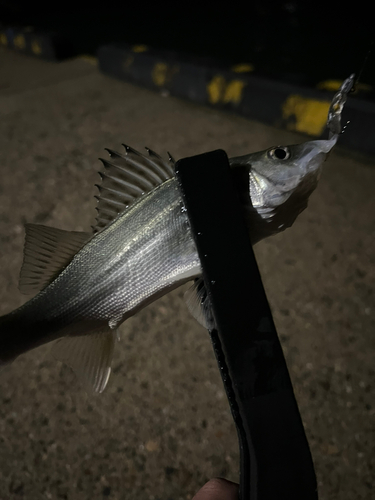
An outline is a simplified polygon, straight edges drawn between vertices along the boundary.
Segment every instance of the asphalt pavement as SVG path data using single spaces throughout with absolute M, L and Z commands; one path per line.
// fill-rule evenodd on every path
M 106 392 L 96 397 L 86 395 L 70 370 L 54 360 L 47 345 L 20 357 L 0 373 L 0 499 L 189 499 L 210 477 L 221 476 L 238 480 L 238 450 L 237 437 L 208 334 L 191 318 L 183 301 L 183 289 L 178 289 L 155 302 L 121 326 L 121 342 L 117 345 L 113 372 Z M 338 147 L 329 157 L 319 185 L 306 210 L 290 230 L 256 245 L 255 251 L 291 375 L 315 463 L 321 500 L 371 500 L 374 489 L 375 400 L 374 395 L 375 318 L 374 295 L 375 269 L 375 160 L 351 155 Z M 22 257 L 25 221 L 74 230 L 88 230 L 95 219 L 94 184 L 99 181 L 100 157 L 106 157 L 105 147 L 119 150 L 124 142 L 141 151 L 145 145 L 164 155 L 168 149 L 176 159 L 221 148 L 234 157 L 275 145 L 303 142 L 306 137 L 149 91 L 102 75 L 91 61 L 74 59 L 59 63 L 47 62 L 0 49 L 0 314 L 8 313 L 26 300 L 16 288 Z

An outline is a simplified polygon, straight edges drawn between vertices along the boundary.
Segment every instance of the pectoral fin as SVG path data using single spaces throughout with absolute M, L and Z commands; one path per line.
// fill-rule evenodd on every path
M 73 369 L 79 379 L 87 392 L 99 393 L 103 392 L 108 382 L 110 374 L 116 336 L 116 331 L 106 327 L 105 329 L 89 335 L 73 337 L 65 337 L 59 340 L 54 344 L 52 352 L 55 358 L 63 362 Z
M 189 311 L 193 316 L 202 326 L 211 331 L 215 328 L 215 322 L 213 313 L 210 301 L 202 278 L 198 278 L 194 283 L 185 293 L 184 297 Z

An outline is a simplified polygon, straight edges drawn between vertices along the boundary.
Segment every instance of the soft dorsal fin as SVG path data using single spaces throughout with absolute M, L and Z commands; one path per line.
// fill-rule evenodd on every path
M 105 172 L 99 172 L 102 180 L 101 184 L 96 186 L 99 190 L 98 200 L 96 224 L 93 228 L 94 232 L 101 230 L 111 222 L 135 200 L 147 193 L 174 175 L 174 171 L 173 167 L 175 162 L 169 153 L 169 161 L 166 161 L 153 151 L 146 148 L 149 156 L 143 155 L 128 146 L 124 145 L 125 153 L 119 153 L 106 148 L 110 156 L 109 160 L 100 159 L 105 167 Z
M 19 287 L 21 292 L 27 294 L 39 291 L 41 290 L 56 278 L 59 273 L 67 266 L 74 256 L 92 236 L 91 233 L 66 231 L 41 225 L 29 224 L 25 224 L 25 231 L 26 229 L 24 252 L 24 258 L 20 274 Z
M 53 345 L 52 352 L 55 358 L 65 363 L 74 371 L 87 392 L 99 393 L 103 392 L 108 382 L 110 374 L 116 336 L 116 331 L 106 326 L 101 331 L 83 336 L 77 336 L 65 337 L 59 340 Z
M 215 322 L 211 304 L 205 287 L 203 278 L 197 278 L 192 285 L 184 294 L 185 301 L 189 311 L 192 315 L 202 326 L 211 331 L 215 328 Z

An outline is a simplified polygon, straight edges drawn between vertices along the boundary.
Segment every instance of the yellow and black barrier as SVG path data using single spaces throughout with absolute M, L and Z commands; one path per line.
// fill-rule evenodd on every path
M 98 66 L 103 73 L 178 97 L 190 100 L 197 103 L 229 111 L 281 128 L 303 133 L 313 137 L 319 137 L 324 134 L 329 105 L 333 95 L 342 82 L 335 80 L 320 82 L 314 89 L 260 77 L 250 63 L 238 64 L 232 67 L 221 67 L 209 60 L 204 60 L 194 57 L 187 57 L 175 52 L 155 50 L 145 45 L 112 45 L 100 46 L 98 53 Z M 343 121 L 351 121 L 347 131 L 343 135 L 339 144 L 366 153 L 375 154 L 375 101 L 373 97 L 373 89 L 369 85 L 359 84 L 357 88 L 357 95 L 347 101 L 343 114 Z M 74 51 L 62 37 L 52 33 L 40 32 L 30 28 L 0 27 L 0 45 L 19 52 L 50 60 L 56 60 L 74 55 Z
M 192 59 L 171 52 L 154 50 L 144 45 L 131 46 L 127 45 L 107 45 L 99 48 L 98 57 L 100 70 L 109 75 L 175 96 L 185 98 L 198 103 L 226 110 L 281 128 L 303 133 L 315 137 L 321 137 L 325 131 L 328 110 L 334 91 L 338 89 L 341 82 L 334 80 L 323 82 L 315 88 L 307 88 L 259 77 L 251 64 L 247 63 L 237 65 L 231 68 L 221 68 L 196 58 Z M 348 100 L 343 115 L 343 121 L 350 121 L 349 127 L 340 140 L 340 144 L 353 149 L 367 153 L 375 153 L 375 101 L 361 100 L 371 88 L 364 86 L 360 95 Z
M 31 27 L 0 27 L 0 46 L 25 54 L 34 56 L 43 59 L 55 61 L 72 55 L 72 52 L 66 40 L 62 37 L 55 33 L 44 32 L 35 30 Z

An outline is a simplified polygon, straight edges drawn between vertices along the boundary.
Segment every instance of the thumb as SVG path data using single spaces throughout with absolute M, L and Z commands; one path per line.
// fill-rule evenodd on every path
M 238 485 L 225 479 L 218 478 L 214 478 L 205 484 L 197 493 L 192 500 L 238 500 L 239 491 L 238 490 Z

